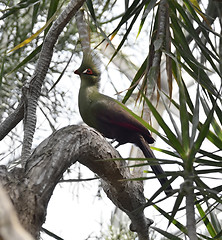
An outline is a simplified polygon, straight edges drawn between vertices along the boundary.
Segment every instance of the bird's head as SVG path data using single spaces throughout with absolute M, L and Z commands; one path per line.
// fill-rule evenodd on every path
M 83 57 L 83 60 L 81 65 L 74 73 L 79 75 L 81 79 L 82 84 L 91 85 L 98 85 L 100 80 L 100 77 L 101 73 L 99 67 L 99 60 L 98 56 L 94 55 L 93 56 L 90 52 L 89 54 L 85 54 Z

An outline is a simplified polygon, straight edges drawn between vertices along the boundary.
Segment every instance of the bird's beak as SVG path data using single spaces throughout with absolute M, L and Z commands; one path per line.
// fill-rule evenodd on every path
M 78 69 L 74 71 L 74 73 L 80 75 L 80 71 L 79 73 Z

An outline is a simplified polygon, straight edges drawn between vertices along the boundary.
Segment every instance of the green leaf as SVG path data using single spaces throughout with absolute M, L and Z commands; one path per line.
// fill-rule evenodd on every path
M 197 193 L 196 195 L 199 195 L 204 196 L 203 199 L 207 198 L 210 199 L 210 198 L 215 200 L 217 202 L 222 204 L 221 196 L 218 194 L 222 191 L 222 187 L 221 185 L 213 188 L 209 188 L 197 175 L 194 179 L 195 182 L 200 192 L 200 194 Z M 215 174 L 216 173 L 218 173 L 217 169 L 215 169 Z M 214 171 L 210 172 L 213 173 Z M 205 171 L 204 174 L 206 174 Z M 198 171 L 197 173 L 199 174 Z
M 187 51 L 186 49 L 182 49 L 181 46 L 176 40 L 172 39 L 172 42 L 177 50 L 181 56 L 185 61 L 185 63 L 182 63 L 184 62 L 177 60 L 184 69 L 195 81 L 199 80 L 199 82 L 203 87 L 216 96 L 217 95 L 217 91 L 215 87 L 209 77 L 204 70 L 205 69 L 207 69 L 195 59 L 194 60 L 193 55 L 188 52 Z
M 170 117 L 170 120 L 173 125 L 175 131 L 177 135 L 180 142 L 182 142 L 181 132 L 180 131 L 177 125 L 178 125 L 174 119 L 174 117 L 171 111 L 171 110 L 168 105 L 167 105 L 165 100 L 163 96 L 163 93 L 158 90 L 160 96 L 162 100 L 162 102 L 167 112 L 169 117 Z M 166 97 L 166 94 L 165 95 Z
M 3 57 L 2 56 L 2 61 L 0 71 L 0 91 L 2 87 L 2 81 L 4 74 L 4 67 L 6 55 L 6 51 Z
M 221 149 L 222 144 L 222 140 L 215 135 L 212 131 L 208 130 L 208 132 L 206 136 L 205 137 L 214 144 L 214 145 L 220 149 Z M 168 98 L 174 106 L 178 109 L 180 108 L 178 107 L 180 107 L 178 103 L 177 103 L 172 99 Z M 198 130 L 200 131 L 202 129 L 203 125 L 200 121 L 198 125 Z M 191 123 L 193 118 L 192 114 L 189 113 L 189 119 Z M 215 107 L 216 109 L 216 104 Z
M 6 74 L 8 75 L 18 70 L 18 69 L 26 64 L 31 60 L 41 51 L 42 45 L 42 44 L 40 45 L 34 50 L 24 59 L 14 68 L 9 72 Z
M 186 39 L 180 25 L 178 23 L 178 18 L 175 13 L 175 12 L 171 11 L 171 15 L 170 13 L 172 23 L 171 26 L 172 29 L 174 34 L 174 38 L 172 38 L 172 42 L 177 50 L 178 51 L 185 61 L 185 63 L 180 62 L 181 65 L 194 79 L 195 80 L 199 79 L 201 85 L 203 85 L 207 90 L 211 92 L 215 95 L 218 94 L 215 92 L 217 92 L 210 79 L 206 73 L 203 70 L 207 68 L 204 65 L 199 63 L 193 55 L 193 53 L 191 52 Z M 170 1 L 170 7 L 176 11 L 176 10 L 175 6 L 171 3 L 175 3 L 175 1 Z M 190 68 L 187 67 L 189 66 Z
M 210 98 L 212 104 L 215 105 L 215 111 L 218 117 L 219 122 L 220 120 L 220 122 L 222 126 L 222 112 L 221 108 L 220 108 L 215 100 L 211 94 L 209 94 L 209 98 Z
M 175 157 L 181 159 L 179 155 L 175 152 L 174 152 L 167 150 L 155 147 L 150 147 L 154 150 L 156 150 L 163 153 L 167 154 L 167 155 Z
M 59 1 L 60 0 L 51 0 L 50 3 L 50 5 L 48 11 L 47 17 L 47 21 L 49 21 L 52 16 L 56 13 L 58 7 Z M 45 37 L 46 35 L 52 24 L 52 23 L 45 29 L 44 34 Z M 62 4 L 60 7 L 61 9 Z
M 178 139 L 165 122 L 161 116 L 156 109 L 148 99 L 144 96 L 144 98 L 149 108 L 157 121 L 167 136 L 168 139 L 171 146 L 182 156 L 184 155 L 184 150 L 181 144 Z
M 133 12 L 134 13 L 136 8 L 140 1 L 141 0 L 134 0 L 130 7 L 129 7 L 125 13 L 117 26 L 113 31 L 111 34 L 111 35 L 116 32 L 118 32 L 118 31 L 122 25 L 126 23 L 128 20 L 129 19 L 133 16 Z
M 141 31 L 145 21 L 149 13 L 154 7 L 156 4 L 156 0 L 151 0 L 149 1 L 145 4 L 144 9 L 142 16 L 142 17 L 139 28 L 138 33 L 136 38 L 138 38 L 139 35 Z
M 137 86 L 140 80 L 144 74 L 145 71 L 147 66 L 147 59 L 149 58 L 146 58 L 140 68 L 137 72 L 129 88 L 129 89 L 124 97 L 122 101 L 123 103 L 127 103 L 126 102 L 129 98 L 134 90 Z
M 205 122 L 201 128 L 199 132 L 199 134 L 190 152 L 190 158 L 194 158 L 194 157 L 199 150 L 209 131 L 210 124 L 213 118 L 214 108 L 214 106 L 209 113 L 206 120 L 205 121 Z
M 214 131 L 221 140 L 222 140 L 222 130 L 218 123 L 216 121 L 214 117 L 213 118 L 211 122 L 212 128 L 213 126 Z M 206 115 L 206 117 L 209 113 L 210 112 L 209 105 L 205 99 L 201 97 L 200 99 L 205 113 Z M 215 106 L 216 109 L 217 105 L 215 99 L 213 103 Z
M 199 36 L 196 32 L 196 31 L 193 27 L 193 23 L 191 22 L 189 18 L 185 12 L 183 7 L 179 4 L 177 2 L 173 2 L 176 4 L 177 9 L 181 15 L 184 21 L 184 23 L 178 19 L 178 20 L 183 27 L 185 29 L 191 34 L 193 38 L 201 49 L 202 52 L 207 59 L 211 62 L 212 59 L 209 58 L 209 56 L 211 56 L 218 62 L 220 62 L 219 58 L 212 53 L 214 52 L 211 51 L 204 45 L 199 37 Z M 213 65 L 215 66 L 214 63 Z
M 38 31 L 33 34 L 28 38 L 26 39 L 22 42 L 9 51 L 7 52 L 9 53 L 23 47 L 39 36 L 42 31 L 43 31 L 55 20 L 57 12 L 44 24 L 45 25 L 38 30 Z
M 218 53 L 211 40 L 209 36 L 209 33 L 211 33 L 215 35 L 216 36 L 221 37 L 219 33 L 215 32 L 212 28 L 211 29 L 208 22 L 205 18 L 204 14 L 201 13 L 205 21 L 203 22 L 200 20 L 196 13 L 196 9 L 191 5 L 189 1 L 185 0 L 184 1 L 188 9 L 191 14 L 192 19 L 197 23 L 201 30 L 201 31 L 209 44 L 210 44 L 211 47 L 213 52 L 218 56 Z M 197 12 L 200 13 L 200 11 Z
M 185 22 L 185 24 L 181 21 L 178 18 L 178 22 L 179 20 L 181 26 L 189 32 L 194 40 L 195 40 L 197 44 L 200 48 L 203 55 L 208 60 L 212 67 L 219 76 L 221 75 L 218 69 L 214 63 L 212 57 L 219 63 L 220 62 L 219 57 L 215 56 L 212 51 L 211 51 L 201 42 L 204 40 L 201 40 L 193 27 L 193 26 L 189 19 L 185 13 L 182 7 L 180 5 L 179 10 L 182 15 Z
M 158 232 L 164 236 L 165 237 L 171 240 L 182 240 L 182 238 L 180 238 L 174 235 L 159 228 L 151 226 L 150 228 Z
M 215 229 L 214 228 L 211 223 L 209 219 L 206 215 L 206 214 L 199 203 L 196 203 L 196 206 L 199 213 L 208 231 L 208 233 L 212 236 L 210 237 L 215 237 L 216 235 Z
M 199 91 L 199 84 L 198 84 L 196 92 L 196 99 L 195 106 L 193 110 L 192 128 L 191 133 L 190 143 L 190 147 L 192 147 L 194 143 L 195 137 L 197 133 L 197 130 L 199 122 L 199 100 L 200 96 Z M 186 97 L 188 93 L 189 96 L 188 90 L 186 93 Z
M 35 23 L 36 23 L 39 12 L 40 3 L 39 2 L 35 4 L 33 8 L 32 20 L 31 29 L 33 29 Z
M 214 168 L 208 169 L 197 170 L 195 171 L 199 176 L 199 174 L 203 174 L 207 175 L 205 174 L 218 173 L 222 173 L 222 168 L 220 167 L 215 168 L 213 169 Z
M 214 238 L 216 239 L 220 238 L 221 240 L 222 234 L 222 228 L 220 222 L 220 220 L 218 218 L 216 213 L 212 211 L 210 212 L 211 222 L 217 234 Z
M 168 227 L 169 227 L 171 223 L 172 223 L 175 216 L 177 214 L 181 204 L 184 197 L 184 195 L 179 192 L 179 193 L 177 197 L 172 211 L 171 218 L 169 221 Z
M 222 167 L 222 162 L 220 161 L 214 161 L 206 159 L 196 159 L 196 161 L 195 162 L 200 164 L 201 165 L 206 166 L 210 167 L 208 166 L 213 166 Z
M 57 85 L 63 76 L 69 64 L 70 63 L 74 53 L 74 50 L 70 57 L 66 65 L 62 71 L 58 78 L 53 85 L 49 90 L 48 93 Z
M 199 153 L 200 153 L 204 156 L 200 156 L 199 158 L 196 159 L 202 158 L 201 157 L 206 156 L 210 158 L 215 160 L 222 161 L 222 156 L 217 155 L 208 151 L 202 150 L 200 150 Z
M 171 221 L 171 223 L 175 225 L 180 231 L 187 235 L 187 230 L 185 226 L 175 219 L 171 219 L 171 216 L 161 208 L 156 205 L 153 205 L 154 208 L 158 211 L 165 217 L 170 221 Z
M 18 4 L 5 10 L 6 11 L 7 11 L 0 19 L 1 20 L 11 15 L 12 14 L 14 14 L 21 9 L 29 7 L 33 5 L 34 4 L 38 3 L 41 0 L 21 0 Z
M 93 4 L 91 0 L 87 0 L 86 3 L 91 15 L 95 22 L 96 20 L 97 22 L 97 20 L 94 9 Z
M 132 29 L 132 28 L 138 17 L 140 13 L 140 11 L 138 11 L 135 15 L 130 24 L 130 25 L 124 35 L 121 41 L 116 50 L 111 58 L 109 62 L 113 61 L 112 60 L 116 55 L 119 51 L 123 45 L 129 34 Z

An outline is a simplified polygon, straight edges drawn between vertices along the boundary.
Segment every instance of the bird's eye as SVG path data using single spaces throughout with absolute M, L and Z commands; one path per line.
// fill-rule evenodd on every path
M 93 71 L 89 68 L 90 69 L 86 69 L 82 72 L 84 73 L 82 74 L 93 75 Z

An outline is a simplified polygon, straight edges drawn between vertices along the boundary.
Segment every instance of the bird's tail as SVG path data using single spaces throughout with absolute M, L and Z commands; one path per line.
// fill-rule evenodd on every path
M 162 186 L 168 182 L 168 180 L 166 176 L 163 175 L 166 175 L 164 171 L 160 165 L 159 164 L 157 165 L 151 165 L 151 167 L 154 173 L 157 177 L 159 181 Z M 140 142 L 139 140 L 140 145 L 139 147 L 142 151 L 145 157 L 148 158 L 155 158 L 155 156 L 151 150 L 149 145 L 141 135 L 140 138 Z M 165 190 L 166 195 L 169 195 L 172 190 L 172 188 L 170 184 L 169 184 Z

